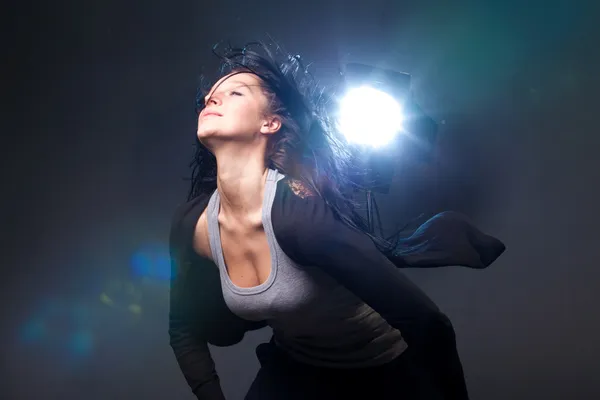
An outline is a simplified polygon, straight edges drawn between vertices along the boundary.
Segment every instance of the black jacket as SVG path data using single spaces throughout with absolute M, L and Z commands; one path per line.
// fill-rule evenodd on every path
M 387 257 L 379 251 L 368 236 L 349 227 L 338 219 L 319 196 L 302 197 L 294 193 L 287 178 L 278 182 L 271 217 L 275 235 L 281 248 L 295 263 L 320 267 L 385 318 L 390 325 L 399 329 L 409 345 L 418 347 L 422 359 L 450 398 L 467 398 L 466 389 L 456 348 L 454 331 L 448 319 L 427 296 L 397 269 L 408 267 L 436 267 L 456 265 L 478 268 L 488 267 L 506 248 L 500 241 L 479 231 L 462 215 L 452 212 L 438 214 L 419 227 L 411 236 L 401 241 L 394 255 Z M 170 342 L 184 376 L 198 399 L 215 400 L 224 398 L 207 344 L 226 346 L 238 343 L 247 331 L 264 327 L 266 323 L 245 321 L 232 313 L 224 302 L 218 268 L 212 261 L 195 253 L 192 246 L 195 227 L 210 198 L 207 194 L 179 206 L 174 215 L 170 236 L 172 267 L 169 325 Z

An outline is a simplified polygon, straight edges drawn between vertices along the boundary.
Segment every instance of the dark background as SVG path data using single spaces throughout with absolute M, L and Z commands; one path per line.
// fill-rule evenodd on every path
M 185 178 L 195 133 L 194 96 L 200 73 L 215 71 L 211 45 L 226 38 L 241 43 L 271 35 L 289 51 L 303 55 L 326 82 L 341 63 L 355 61 L 412 73 L 416 100 L 442 125 L 436 162 L 428 165 L 400 161 L 391 194 L 377 198 L 387 225 L 403 222 L 421 213 L 450 208 L 467 213 L 480 227 L 504 240 L 509 249 L 492 268 L 482 271 L 451 268 L 408 273 L 454 320 L 472 399 L 600 399 L 600 384 L 594 381 L 600 368 L 599 271 L 600 140 L 598 135 L 600 46 L 598 7 L 573 1 L 368 1 L 243 2 L 239 1 L 63 1 L 8 5 L 2 13 L 2 146 L 1 255 L 2 353 L 0 397 L 7 399 L 192 399 L 168 345 L 167 324 L 166 242 L 172 210 L 187 195 Z M 270 336 L 267 330 L 249 335 L 240 345 L 214 352 L 227 398 L 240 400 L 258 369 L 253 347 Z

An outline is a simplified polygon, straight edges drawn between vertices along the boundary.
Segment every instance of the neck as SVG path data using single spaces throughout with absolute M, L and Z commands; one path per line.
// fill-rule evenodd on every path
M 238 148 L 222 149 L 215 154 L 217 161 L 217 187 L 221 200 L 221 214 L 228 218 L 243 219 L 260 219 L 262 208 L 264 189 L 267 172 L 264 159 L 264 152 L 253 149 L 246 150 Z

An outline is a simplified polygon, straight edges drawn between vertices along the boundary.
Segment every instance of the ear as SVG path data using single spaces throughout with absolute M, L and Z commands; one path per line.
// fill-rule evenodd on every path
M 275 115 L 271 116 L 269 116 L 265 118 L 261 127 L 260 131 L 262 134 L 269 135 L 273 134 L 278 132 L 282 125 L 281 118 Z

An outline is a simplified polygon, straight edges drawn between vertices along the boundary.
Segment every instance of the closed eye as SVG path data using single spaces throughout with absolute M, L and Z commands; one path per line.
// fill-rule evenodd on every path
M 229 92 L 229 95 L 234 96 L 242 96 L 244 95 L 240 92 L 234 90 Z M 210 97 L 208 98 L 205 97 L 204 106 L 208 106 L 209 100 L 210 102 Z M 214 93 L 213 94 L 214 96 Z

